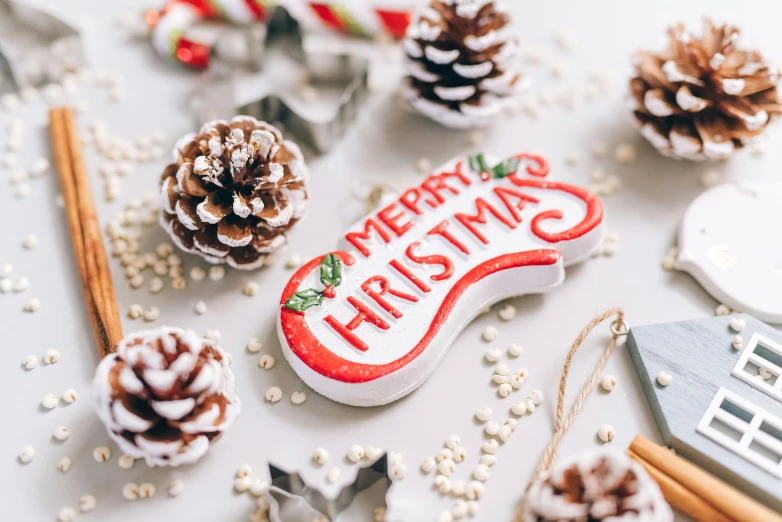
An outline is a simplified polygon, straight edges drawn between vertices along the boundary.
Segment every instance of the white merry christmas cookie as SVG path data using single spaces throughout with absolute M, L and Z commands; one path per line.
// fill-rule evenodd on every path
M 400 195 L 398 199 L 354 224 L 341 239 L 340 250 L 313 259 L 294 274 L 282 294 L 278 327 L 283 353 L 296 372 L 314 390 L 338 402 L 360 406 L 382 405 L 397 400 L 419 387 L 433 371 L 463 327 L 486 306 L 514 295 L 545 292 L 559 285 L 565 277 L 564 267 L 592 256 L 604 237 L 603 208 L 598 196 L 578 187 L 546 179 L 549 167 L 543 158 L 525 153 L 502 161 L 479 154 L 452 160 Z

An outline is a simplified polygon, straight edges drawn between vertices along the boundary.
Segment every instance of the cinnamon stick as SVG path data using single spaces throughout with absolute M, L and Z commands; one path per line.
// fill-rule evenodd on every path
M 782 522 L 782 516 L 733 488 L 689 462 L 677 456 L 668 450 L 639 435 L 635 437 L 630 446 L 630 450 L 665 475 L 678 483 L 730 519 L 738 521 L 749 520 L 756 522 Z
M 734 520 L 726 516 L 709 504 L 684 487 L 680 483 L 663 473 L 630 449 L 626 453 L 633 460 L 642 465 L 649 474 L 657 483 L 666 501 L 673 507 L 700 522 L 735 522 Z
M 82 153 L 82 144 L 79 137 L 72 111 L 68 108 L 54 108 L 50 110 L 50 131 L 68 222 L 68 226 L 81 279 L 86 304 L 98 350 L 101 357 L 113 352 L 122 338 L 121 323 L 107 257 L 101 236 L 100 227 L 91 192 Z

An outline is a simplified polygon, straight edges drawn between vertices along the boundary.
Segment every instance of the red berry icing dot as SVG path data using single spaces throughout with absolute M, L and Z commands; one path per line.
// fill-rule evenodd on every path
M 327 286 L 326 286 L 323 292 L 324 296 L 327 298 L 331 299 L 335 297 L 336 295 L 336 290 L 334 286 L 333 285 L 329 285 Z
M 488 172 L 484 171 L 480 173 L 480 178 L 484 181 L 488 181 L 490 178 L 490 173 Z

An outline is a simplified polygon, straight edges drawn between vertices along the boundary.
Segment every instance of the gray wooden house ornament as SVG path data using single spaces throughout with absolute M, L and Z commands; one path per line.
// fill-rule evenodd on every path
M 782 512 L 782 376 L 782 333 L 749 315 L 737 315 L 631 328 L 627 343 L 629 352 L 665 444 L 675 449 L 677 453 L 778 512 Z M 744 318 L 745 328 L 739 333 L 730 328 L 732 317 Z M 660 371 L 673 375 L 670 384 L 662 387 L 656 380 Z M 738 348 L 733 347 L 733 339 L 737 332 L 744 340 Z

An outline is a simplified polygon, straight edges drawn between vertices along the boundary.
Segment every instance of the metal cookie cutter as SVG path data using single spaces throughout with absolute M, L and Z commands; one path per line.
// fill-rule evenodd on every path
M 0 0 L 0 81 L 0 91 L 40 85 L 46 83 L 59 81 L 65 73 L 75 71 L 85 63 L 81 37 L 77 29 L 42 7 L 27 5 L 20 0 Z
M 357 494 L 371 487 L 378 482 L 385 482 L 386 492 L 392 483 L 388 473 L 388 456 L 385 454 L 371 464 L 360 468 L 354 481 L 343 488 L 335 498 L 329 499 L 318 489 L 307 484 L 297 472 L 287 472 L 269 463 L 270 476 L 272 481 L 267 496 L 270 506 L 270 511 L 269 515 L 271 522 L 291 522 L 291 520 L 312 520 L 312 515 L 322 515 L 332 521 L 350 505 Z M 301 518 L 305 511 L 309 518 Z
M 296 108 L 296 101 L 289 98 L 284 93 L 273 90 L 248 101 L 238 101 L 237 73 L 233 68 L 216 66 L 206 72 L 192 99 L 192 107 L 198 124 L 218 118 L 228 118 L 237 114 L 249 115 L 268 122 L 277 122 L 294 134 L 299 141 L 321 154 L 330 150 L 345 132 L 356 116 L 358 108 L 368 96 L 369 59 L 353 54 L 306 52 L 299 23 L 282 7 L 276 7 L 267 26 L 267 33 L 262 50 L 264 54 L 272 42 L 284 48 L 285 53 L 300 64 L 315 84 L 331 86 L 338 85 L 344 87 L 327 117 L 315 118 L 309 111 Z

